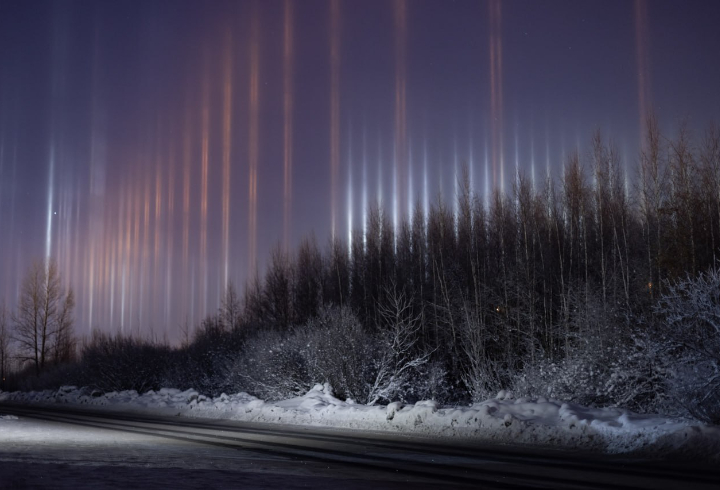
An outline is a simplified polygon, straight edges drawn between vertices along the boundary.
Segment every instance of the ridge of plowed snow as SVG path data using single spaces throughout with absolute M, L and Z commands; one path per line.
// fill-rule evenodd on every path
M 165 414 L 255 422 L 321 426 L 380 431 L 391 431 L 431 436 L 471 438 L 505 443 L 551 445 L 616 453 L 639 451 L 658 454 L 667 452 L 696 454 L 714 460 L 720 459 L 720 428 L 686 420 L 658 415 L 641 415 L 619 408 L 592 408 L 548 398 L 516 398 L 502 390 L 497 397 L 469 406 L 441 407 L 434 401 L 422 401 L 408 406 L 396 402 L 386 405 L 367 406 L 337 399 L 328 385 L 317 385 L 305 395 L 277 402 L 267 402 L 245 393 L 208 398 L 194 390 L 164 389 L 138 394 L 135 390 L 100 394 L 91 390 L 65 386 L 56 391 L 28 392 L 0 392 L 0 401 L 79 405 L 127 410 L 140 413 Z

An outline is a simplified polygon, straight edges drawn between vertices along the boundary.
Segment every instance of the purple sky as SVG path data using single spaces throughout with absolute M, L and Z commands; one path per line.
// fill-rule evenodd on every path
M 53 256 L 77 294 L 76 322 L 82 335 L 94 327 L 110 330 L 148 330 L 174 338 L 182 320 L 196 321 L 218 307 L 218 296 L 228 279 L 242 286 L 258 267 L 261 272 L 273 245 L 283 242 L 291 248 L 313 230 L 323 247 L 333 232 L 346 240 L 352 229 L 362 232 L 365 207 L 379 198 L 396 221 L 407 213 L 410 201 L 452 200 L 458 166 L 469 164 L 474 188 L 481 196 L 495 185 L 509 189 L 516 166 L 539 179 L 557 173 L 568 153 L 579 148 L 583 153 L 595 128 L 614 140 L 630 167 L 637 161 L 641 108 L 654 109 L 669 134 L 683 117 L 698 134 L 720 114 L 720 2 L 710 1 L 460 1 L 440 0 L 86 1 L 8 1 L 0 2 L 0 301 L 14 307 L 22 276 L 32 260 Z

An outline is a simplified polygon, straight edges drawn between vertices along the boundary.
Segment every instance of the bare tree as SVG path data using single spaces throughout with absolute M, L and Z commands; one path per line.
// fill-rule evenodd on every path
M 381 333 L 381 346 L 383 353 L 373 385 L 370 391 L 369 404 L 373 404 L 381 399 L 392 400 L 402 393 L 407 391 L 407 385 L 410 381 L 412 373 L 428 362 L 431 353 L 421 351 L 416 347 L 420 339 L 421 327 L 421 314 L 413 312 L 413 300 L 397 288 L 393 280 L 390 285 L 383 288 L 385 300 L 378 308 L 385 328 Z
M 65 363 L 71 361 L 75 358 L 76 351 L 75 350 L 77 343 L 73 333 L 73 311 L 75 303 L 73 289 L 69 288 L 56 317 L 52 342 L 52 359 L 54 364 Z
M 19 361 L 32 363 L 38 376 L 56 352 L 59 356 L 61 349 L 69 353 L 71 349 L 72 311 L 75 303 L 72 291 L 65 293 L 62 287 L 57 265 L 52 259 L 48 261 L 35 261 L 30 268 L 23 282 L 17 311 L 12 315 L 16 339 L 19 349 Z
M 663 275 L 661 267 L 662 236 L 664 232 L 664 219 L 668 190 L 668 180 L 667 163 L 664 157 L 665 148 L 662 142 L 663 138 L 659 130 L 658 120 L 651 113 L 647 118 L 647 128 L 645 149 L 641 152 L 639 170 L 640 174 L 639 185 L 640 212 L 642 219 L 647 252 L 648 270 L 648 287 L 651 297 L 654 291 L 661 292 Z M 652 284 L 657 285 L 653 290 Z
M 220 319 L 225 328 L 229 328 L 231 331 L 235 331 L 240 328 L 242 317 L 242 309 L 240 297 L 232 281 L 229 281 L 223 296 L 221 299 L 220 314 Z M 183 332 L 187 340 L 188 337 L 188 333 L 187 320 Z
M 6 379 L 8 375 L 10 360 L 10 335 L 8 321 L 8 317 L 5 305 L 3 303 L 0 307 L 0 390 L 5 389 L 6 385 Z
M 292 269 L 290 261 L 287 255 L 279 244 L 271 253 L 271 262 L 265 274 L 265 279 L 263 299 L 265 307 L 266 316 L 265 320 L 269 322 L 276 328 L 286 329 L 290 326 L 292 310 Z

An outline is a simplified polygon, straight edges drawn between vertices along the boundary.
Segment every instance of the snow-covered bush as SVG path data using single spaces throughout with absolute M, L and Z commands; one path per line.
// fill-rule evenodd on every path
M 168 364 L 170 349 L 166 346 L 157 345 L 150 342 L 118 334 L 114 336 L 103 334 L 96 331 L 89 343 L 83 347 L 81 361 L 76 372 L 74 381 L 81 385 L 99 389 L 104 392 L 128 390 L 134 390 L 140 392 L 161 389 L 165 371 Z
M 513 381 L 512 391 L 519 396 L 543 396 L 571 401 L 589 406 L 621 406 L 642 413 L 663 411 L 667 412 L 669 408 L 666 379 L 668 374 L 667 362 L 661 345 L 651 327 L 640 322 L 613 322 L 613 314 L 605 314 L 603 320 L 569 339 L 564 357 L 554 360 L 541 353 L 534 361 L 527 360 L 522 371 Z
M 242 354 L 242 344 L 240 332 L 236 329 L 230 329 L 221 315 L 206 318 L 195 335 L 191 344 L 173 356 L 173 363 L 166 371 L 168 378 L 168 385 L 183 389 L 193 388 L 208 396 L 217 396 L 224 392 L 234 392 L 234 384 L 231 374 L 236 361 Z
M 233 392 L 240 391 L 251 393 L 263 399 L 274 401 L 298 396 L 307 392 L 313 385 L 313 379 L 308 371 L 307 352 L 310 346 L 307 328 L 296 328 L 287 333 L 271 330 L 261 331 L 247 341 L 242 355 L 237 358 L 231 370 L 230 376 L 234 385 Z
M 666 355 L 674 359 L 671 375 L 669 380 L 671 392 L 680 406 L 685 407 L 690 414 L 703 421 L 720 424 L 720 270 L 712 269 L 693 279 L 689 278 L 674 284 L 669 284 L 666 292 L 658 303 L 656 310 L 666 322 L 662 338 Z
M 317 383 L 329 383 L 338 398 L 349 398 L 361 402 L 368 402 L 371 386 L 382 357 L 382 352 L 378 347 L 375 337 L 364 329 L 350 309 L 341 307 L 321 309 L 319 316 L 285 333 L 270 330 L 260 333 L 248 340 L 242 357 L 234 365 L 232 375 L 239 387 L 264 399 L 277 400 L 304 394 Z
M 460 345 L 463 356 L 461 360 L 462 379 L 469 392 L 473 402 L 478 402 L 490 398 L 503 387 L 503 379 L 507 377 L 503 366 L 491 357 L 491 351 L 498 340 L 492 335 L 484 318 L 479 316 L 466 307 L 464 311 L 464 317 L 460 327 L 460 333 L 462 341 Z
M 306 326 L 309 339 L 307 357 L 309 372 L 318 381 L 330 383 L 334 390 L 334 394 L 341 399 L 350 398 L 361 403 L 369 403 L 371 379 L 373 380 L 383 353 L 374 336 L 364 328 L 350 309 L 346 307 L 323 308 L 318 317 L 309 321 Z
M 374 377 L 368 396 L 369 403 L 400 401 L 406 402 L 428 391 L 425 367 L 430 357 L 430 353 L 421 351 L 417 347 L 421 327 L 420 314 L 413 311 L 412 300 L 403 292 L 399 292 L 394 284 L 385 290 L 385 303 L 379 307 L 379 313 L 382 320 L 381 331 L 377 337 L 378 355 Z M 432 376 L 439 376 L 440 372 L 434 371 Z M 421 378 L 426 378 L 424 384 Z

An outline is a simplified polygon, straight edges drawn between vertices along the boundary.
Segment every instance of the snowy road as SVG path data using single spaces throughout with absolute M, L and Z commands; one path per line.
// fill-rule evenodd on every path
M 81 409 L 24 407 L 0 404 L 0 447 L 0 488 L 129 488 L 231 487 L 254 488 L 393 488 L 409 486 L 416 488 L 482 487 L 487 488 L 634 488 L 716 488 L 720 473 L 707 468 L 645 462 L 622 457 L 571 455 L 551 450 L 533 450 L 474 444 L 470 442 L 320 428 L 256 424 L 90 411 Z

